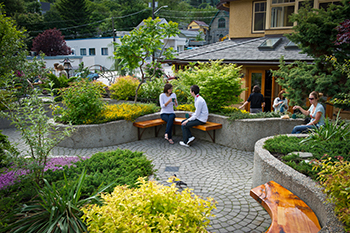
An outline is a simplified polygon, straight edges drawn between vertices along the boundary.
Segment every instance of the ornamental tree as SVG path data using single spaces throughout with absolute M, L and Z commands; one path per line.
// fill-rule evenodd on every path
M 38 53 L 38 54 L 42 52 L 46 55 L 49 56 L 63 55 L 67 55 L 71 53 L 71 48 L 67 46 L 67 45 L 60 31 L 55 28 L 53 29 L 49 29 L 38 35 L 33 41 L 33 46 L 32 51 L 34 51 Z
M 337 30 L 339 34 L 337 34 L 337 39 L 335 43 L 336 45 L 340 45 L 344 43 L 346 43 L 350 44 L 350 19 L 346 19 L 345 21 L 340 24 L 340 25 L 336 27 L 336 31 Z
M 159 18 L 154 19 L 150 18 L 143 21 L 143 25 L 131 31 L 130 34 L 125 36 L 120 40 L 120 44 L 114 43 L 115 48 L 114 57 L 116 59 L 120 59 L 120 63 L 125 69 L 134 70 L 139 68 L 141 72 L 141 79 L 135 94 L 135 102 L 136 104 L 138 92 L 143 82 L 145 82 L 147 78 L 151 79 L 155 74 L 155 72 L 149 76 L 145 74 L 145 67 L 146 59 L 156 53 L 159 53 L 158 59 L 152 62 L 153 67 L 157 66 L 161 59 L 171 59 L 174 57 L 173 53 L 174 49 L 171 47 L 166 49 L 166 44 L 163 43 L 163 39 L 180 34 L 178 27 L 178 24 L 170 21 L 169 23 L 161 23 Z

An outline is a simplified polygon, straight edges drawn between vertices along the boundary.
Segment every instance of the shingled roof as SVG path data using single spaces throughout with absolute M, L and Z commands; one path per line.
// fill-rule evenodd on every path
M 258 48 L 267 39 L 267 37 L 243 39 L 233 39 L 215 43 L 196 48 L 196 49 L 187 50 L 178 54 L 175 59 L 166 62 L 184 63 L 200 61 L 203 62 L 211 60 L 215 60 L 224 59 L 225 63 L 249 64 L 272 65 L 278 65 L 282 55 L 287 64 L 291 63 L 296 60 L 305 61 L 309 63 L 313 63 L 313 58 L 299 52 L 302 51 L 295 46 L 286 47 L 290 41 L 285 37 L 280 36 L 281 39 L 279 43 L 275 48 L 268 49 Z

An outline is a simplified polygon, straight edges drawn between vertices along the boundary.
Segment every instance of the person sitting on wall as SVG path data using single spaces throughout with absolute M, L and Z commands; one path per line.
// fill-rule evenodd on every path
M 288 106 L 288 100 L 284 97 L 285 91 L 283 90 L 282 89 L 279 93 L 277 98 L 275 98 L 273 106 L 274 110 L 274 112 L 279 113 L 277 112 L 284 113 L 286 110 L 287 112 Z
M 324 125 L 325 111 L 325 110 L 322 104 L 318 102 L 318 101 L 320 97 L 319 93 L 315 91 L 314 91 L 309 94 L 309 101 L 311 105 L 309 109 L 305 110 L 299 106 L 295 106 L 294 105 L 293 110 L 299 109 L 304 115 L 309 116 L 310 114 L 311 119 L 309 123 L 306 125 L 299 125 L 294 127 L 292 133 L 293 134 L 298 134 L 306 132 L 310 130 L 310 129 L 314 129 Z

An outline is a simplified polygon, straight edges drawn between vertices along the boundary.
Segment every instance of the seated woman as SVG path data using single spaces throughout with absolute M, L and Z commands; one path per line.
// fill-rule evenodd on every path
M 323 108 L 322 104 L 318 103 L 319 97 L 320 97 L 318 92 L 314 91 L 312 92 L 311 92 L 309 96 L 309 100 L 311 105 L 309 109 L 307 110 L 302 109 L 300 106 L 294 106 L 292 110 L 299 109 L 304 115 L 309 116 L 310 114 L 311 119 L 309 123 L 306 125 L 299 125 L 294 127 L 292 133 L 293 134 L 297 134 L 306 132 L 313 128 L 317 128 L 323 125 L 324 125 L 325 111 L 324 106 Z
M 273 106 L 274 110 L 274 112 L 278 112 L 283 113 L 288 110 L 288 100 L 284 97 L 285 91 L 283 90 L 282 89 L 279 93 L 277 98 L 275 98 Z
M 163 93 L 159 95 L 159 100 L 161 108 L 161 119 L 167 122 L 166 127 L 165 135 L 164 138 L 169 141 L 170 144 L 174 144 L 174 143 L 172 139 L 172 129 L 174 118 L 175 120 L 175 115 L 173 105 L 177 106 L 177 101 L 176 94 L 172 92 L 173 88 L 171 84 L 167 83 L 168 84 L 165 84 Z

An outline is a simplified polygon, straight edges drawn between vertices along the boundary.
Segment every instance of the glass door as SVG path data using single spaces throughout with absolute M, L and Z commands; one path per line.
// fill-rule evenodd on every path
M 249 83 L 247 99 L 252 92 L 252 88 L 256 85 L 258 85 L 261 89 L 261 94 L 263 94 L 265 98 L 264 92 L 265 94 L 265 70 L 249 70 L 249 79 L 248 83 Z M 248 105 L 248 111 L 250 111 L 250 102 Z M 264 107 L 263 110 L 264 112 Z

